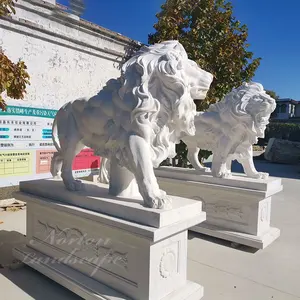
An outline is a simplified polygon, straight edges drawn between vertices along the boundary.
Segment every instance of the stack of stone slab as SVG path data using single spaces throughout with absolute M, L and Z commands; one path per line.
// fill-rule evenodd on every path
M 195 300 L 201 299 L 203 295 L 203 287 L 187 280 L 187 229 L 205 220 L 205 214 L 202 210 L 202 203 L 194 200 L 172 196 L 173 206 L 172 210 L 163 210 L 144 208 L 142 198 L 130 199 L 118 198 L 108 195 L 108 185 L 85 182 L 85 191 L 69 192 L 61 180 L 50 179 L 22 182 L 20 186 L 20 192 L 16 193 L 15 198 L 27 202 L 27 241 L 25 246 L 14 249 L 15 257 L 77 294 L 85 299 L 114 299 L 157 300 L 180 300 L 184 299 Z
M 169 167 L 161 167 L 155 171 L 160 187 L 172 195 L 183 196 L 192 199 L 202 201 L 204 210 L 207 215 L 206 221 L 190 229 L 191 230 L 211 236 L 259 249 L 265 248 L 280 236 L 280 230 L 270 226 L 271 214 L 271 197 L 282 190 L 281 178 L 271 178 L 264 180 L 251 179 L 242 174 L 236 174 L 230 178 L 218 178 L 214 177 L 208 173 L 201 174 L 193 169 L 189 169 Z

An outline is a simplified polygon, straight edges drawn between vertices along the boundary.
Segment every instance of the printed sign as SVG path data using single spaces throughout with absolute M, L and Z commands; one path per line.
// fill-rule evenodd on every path
M 23 176 L 27 176 L 32 175 L 32 151 L 1 151 L 0 154 L 0 177 Z
M 52 109 L 46 109 L 29 107 L 13 106 L 8 106 L 6 112 L 0 111 L 0 187 L 16 185 L 21 181 L 45 178 L 51 178 L 50 172 L 51 160 L 56 150 L 53 144 L 52 137 L 52 124 L 57 111 Z M 93 149 L 84 149 L 75 158 L 73 164 L 73 172 L 75 177 L 85 177 L 97 172 L 100 165 L 100 158 L 94 155 Z
M 53 156 L 56 151 L 54 150 L 37 150 L 36 153 L 36 174 L 40 174 L 49 173 L 50 171 L 51 165 L 51 161 Z

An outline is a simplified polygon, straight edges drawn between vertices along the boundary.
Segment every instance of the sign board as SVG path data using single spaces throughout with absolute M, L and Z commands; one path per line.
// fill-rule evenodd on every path
M 53 144 L 52 137 L 52 126 L 57 110 L 28 107 L 14 106 L 8 106 L 6 112 L 0 111 L 0 187 L 18 185 L 20 181 L 47 178 L 51 178 L 50 168 L 52 156 L 56 150 Z M 94 155 L 93 149 L 85 148 L 75 158 L 73 164 L 73 172 L 75 177 L 84 177 L 96 173 L 100 166 L 100 158 Z

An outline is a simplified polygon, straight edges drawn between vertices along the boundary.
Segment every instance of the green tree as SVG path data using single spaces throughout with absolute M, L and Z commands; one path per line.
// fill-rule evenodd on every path
M 158 20 L 154 27 L 156 32 L 149 35 L 148 40 L 149 44 L 160 42 L 166 40 L 175 39 L 180 41 L 187 51 L 189 58 L 196 61 L 203 69 L 210 72 L 215 76 L 209 92 L 205 101 L 196 101 L 198 109 L 202 110 L 206 108 L 210 103 L 214 103 L 220 99 L 233 88 L 239 86 L 245 81 L 249 81 L 254 75 L 260 63 L 260 58 L 253 58 L 253 53 L 248 51 L 249 45 L 247 42 L 248 34 L 248 30 L 246 25 L 242 25 L 233 15 L 233 8 L 231 3 L 225 0 L 168 0 L 161 7 L 161 11 L 156 15 Z
M 29 84 L 30 77 L 26 70 L 27 68 L 24 62 L 20 60 L 16 63 L 13 63 L 4 53 L 0 47 L 0 107 L 1 111 L 6 110 L 6 104 L 4 100 L 1 95 L 6 92 L 7 96 L 11 98 L 18 99 L 23 99 L 26 92 L 26 84 Z M 0 0 L 0 17 L 5 17 L 15 13 L 14 2 L 13 0 Z
M 276 92 L 272 90 L 266 90 L 266 93 L 274 99 L 277 100 L 281 97 L 280 96 L 276 94 Z
M 281 97 L 280 96 L 276 94 L 276 92 L 272 90 L 266 90 L 266 93 L 274 99 L 277 100 Z M 273 112 L 272 111 L 271 118 L 272 119 L 276 117 L 278 112 L 277 109 Z
M 210 72 L 214 75 L 214 79 L 205 101 L 195 101 L 198 110 L 205 110 L 210 104 L 218 101 L 233 88 L 240 86 L 243 82 L 251 80 L 260 64 L 260 58 L 254 58 L 254 54 L 248 50 L 249 46 L 247 41 L 248 35 L 248 30 L 246 25 L 242 25 L 233 15 L 233 6 L 229 1 L 223 0 L 168 0 L 161 6 L 161 10 L 156 16 L 158 20 L 154 27 L 156 31 L 148 36 L 148 43 L 152 44 L 171 39 L 179 40 L 187 51 L 189 58 L 195 61 L 205 70 Z M 186 166 L 187 161 L 186 156 L 186 146 L 182 143 L 177 146 L 177 157 L 182 163 L 179 165 Z M 210 155 L 209 151 L 200 151 L 199 156 L 200 160 Z

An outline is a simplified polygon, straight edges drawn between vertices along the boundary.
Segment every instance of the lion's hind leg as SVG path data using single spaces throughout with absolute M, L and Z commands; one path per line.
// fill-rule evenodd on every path
M 151 159 L 151 153 L 149 148 L 149 144 L 142 138 L 136 135 L 129 136 L 129 146 L 127 150 L 127 160 L 126 167 L 134 174 L 138 187 L 139 191 L 142 196 L 146 207 L 162 209 L 167 209 L 171 208 L 171 199 L 164 191 L 160 190 L 154 171 L 153 166 Z
M 51 167 L 50 171 L 54 179 L 55 178 L 61 178 L 61 173 L 63 161 L 63 157 L 61 156 L 60 152 L 55 152 L 52 158 L 51 163 Z
M 252 178 L 265 180 L 268 179 L 269 175 L 268 173 L 260 172 L 257 171 L 254 164 L 253 159 L 253 157 L 247 157 L 243 158 L 239 158 L 238 161 L 238 162 L 242 164 L 244 171 L 247 176 L 248 177 Z
M 232 164 L 232 158 L 233 157 L 229 156 L 226 161 L 226 164 L 225 164 L 223 177 L 226 178 L 232 178 L 232 174 L 231 170 Z
M 237 157 L 238 162 L 241 164 L 247 177 L 258 179 L 263 179 L 263 180 L 267 179 L 269 175 L 268 173 L 260 172 L 257 171 L 253 160 L 253 148 L 251 144 L 247 149 L 247 150 Z
M 205 167 L 201 165 L 201 164 L 199 161 L 198 154 L 200 150 L 201 149 L 197 146 L 187 143 L 186 143 L 188 150 L 187 157 L 190 162 L 194 168 L 198 171 L 203 172 L 209 172 L 211 171 L 210 168 Z
M 139 191 L 137 183 L 134 174 L 125 167 L 121 167 L 118 163 L 116 159 L 117 158 L 112 158 L 110 162 L 110 171 L 109 188 L 109 192 L 111 195 L 123 197 L 127 198 L 138 197 L 139 195 Z
M 212 174 L 214 177 L 227 178 L 229 177 L 228 172 L 230 166 L 231 169 L 231 157 L 229 153 L 231 148 L 231 142 L 230 138 L 226 136 L 222 136 L 222 137 L 218 143 L 218 145 L 213 154 L 212 167 Z
M 83 189 L 83 185 L 81 181 L 77 180 L 73 177 L 72 168 L 73 161 L 76 155 L 80 153 L 80 152 L 84 147 L 84 145 L 78 140 L 80 139 L 71 138 L 73 139 L 70 139 L 69 143 L 65 149 L 62 149 L 62 155 L 63 159 L 62 164 L 62 172 L 61 176 L 65 185 L 68 190 L 74 191 Z

